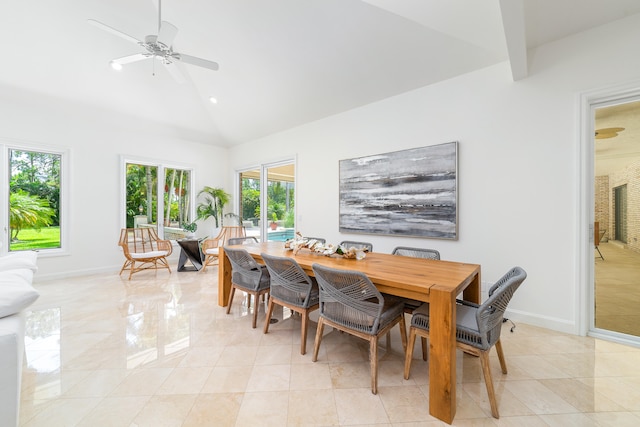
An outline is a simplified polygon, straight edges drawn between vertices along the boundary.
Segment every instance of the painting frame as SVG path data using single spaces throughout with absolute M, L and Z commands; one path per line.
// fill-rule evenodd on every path
M 339 231 L 343 233 L 376 234 L 451 240 L 458 240 L 458 140 L 445 143 L 347 159 L 339 160 Z

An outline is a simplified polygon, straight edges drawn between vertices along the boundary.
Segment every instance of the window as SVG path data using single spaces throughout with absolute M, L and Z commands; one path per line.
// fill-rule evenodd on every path
M 193 170 L 186 168 L 179 168 L 136 161 L 125 161 L 125 219 L 127 228 L 136 227 L 154 227 L 162 238 L 173 240 L 183 238 L 186 234 L 183 228 L 187 224 L 193 222 L 194 218 L 193 197 Z
M 59 152 L 31 151 L 25 149 L 9 148 L 7 152 L 9 176 L 9 251 L 62 249 L 61 211 L 61 177 L 63 154 Z

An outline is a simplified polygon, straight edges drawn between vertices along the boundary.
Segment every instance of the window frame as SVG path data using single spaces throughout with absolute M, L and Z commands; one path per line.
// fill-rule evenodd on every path
M 9 222 L 9 205 L 11 173 L 9 150 L 51 154 L 60 156 L 60 196 L 59 209 L 60 239 L 60 248 L 46 248 L 36 249 L 42 258 L 69 255 L 71 250 L 70 227 L 70 180 L 70 166 L 72 159 L 71 150 L 67 148 L 34 143 L 26 143 L 21 141 L 9 140 L 0 138 L 0 162 L 7 167 L 7 173 L 0 178 L 1 187 L 0 192 L 0 221 L 2 222 L 3 234 L 0 240 L 0 255 L 11 254 L 9 238 L 10 227 Z

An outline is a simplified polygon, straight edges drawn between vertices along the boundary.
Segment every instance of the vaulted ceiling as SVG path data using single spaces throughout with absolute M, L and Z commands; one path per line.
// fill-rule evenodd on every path
M 95 19 L 141 40 L 158 30 L 158 0 L 0 0 L 0 38 L 3 42 L 0 71 L 0 85 L 163 123 L 191 140 L 226 146 L 248 141 L 504 61 L 510 61 L 513 79 L 527 78 L 527 49 L 640 12 L 638 0 L 401 0 L 162 0 L 162 18 L 180 29 L 173 43 L 174 50 L 220 63 L 219 72 L 180 63 L 187 82 L 179 85 L 158 61 L 149 60 L 128 64 L 119 73 L 109 68 L 109 60 L 140 52 L 140 46 L 88 24 L 87 19 Z M 208 101 L 211 95 L 218 99 L 217 105 Z

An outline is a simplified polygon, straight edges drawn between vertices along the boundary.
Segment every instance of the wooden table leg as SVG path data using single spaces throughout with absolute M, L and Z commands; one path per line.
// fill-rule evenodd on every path
M 473 279 L 469 285 L 467 286 L 463 292 L 463 299 L 467 301 L 473 302 L 479 304 L 481 303 L 481 275 L 479 270 L 477 274 Z
M 440 288 L 436 285 L 430 288 L 430 327 L 429 336 L 430 340 L 429 367 L 429 414 L 449 424 L 453 421 L 456 410 L 456 305 L 455 301 L 456 295 L 449 289 Z
M 231 264 L 226 256 L 222 247 L 220 247 L 218 257 L 218 271 L 219 275 L 218 280 L 218 304 L 223 307 L 226 306 L 228 299 L 231 287 Z

